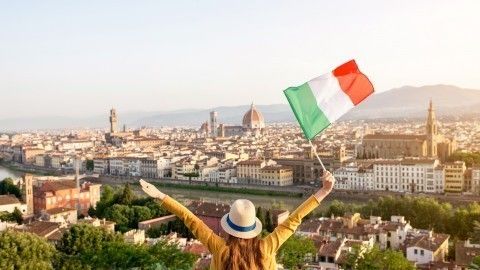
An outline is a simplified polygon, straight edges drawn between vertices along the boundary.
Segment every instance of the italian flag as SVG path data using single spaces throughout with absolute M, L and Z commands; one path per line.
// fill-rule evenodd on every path
M 313 79 L 306 83 L 297 87 L 291 87 L 285 90 L 283 90 L 295 115 L 302 129 L 308 140 L 312 139 L 319 133 L 339 118 L 374 92 L 373 86 L 367 77 L 361 73 L 354 60 L 352 60 L 334 69 L 333 71 Z

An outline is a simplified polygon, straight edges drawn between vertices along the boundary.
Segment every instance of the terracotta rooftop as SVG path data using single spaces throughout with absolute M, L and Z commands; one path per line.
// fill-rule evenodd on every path
M 16 196 L 14 195 L 0 195 L 0 205 L 6 205 L 15 204 L 19 204 L 20 202 Z
M 38 235 L 42 237 L 46 237 L 50 235 L 59 229 L 60 225 L 58 223 L 54 222 L 38 221 L 36 221 L 29 224 L 25 225 L 25 228 L 21 231 L 29 232 Z
M 73 180 L 62 180 L 58 181 L 48 181 L 44 183 L 41 187 L 41 189 L 43 192 L 54 191 L 70 189 L 72 189 L 76 188 L 76 182 Z
M 434 252 L 439 249 L 442 244 L 449 238 L 449 235 L 445 234 L 436 234 L 434 233 L 431 238 L 427 235 L 425 235 L 419 236 L 409 240 L 406 240 L 405 246 L 408 248 L 409 247 L 418 247 L 423 249 L 432 251 Z
M 245 160 L 247 161 L 242 161 L 237 163 L 237 167 L 239 165 L 262 165 L 260 164 L 264 161 L 260 160 Z
M 342 244 L 342 240 L 341 239 L 337 239 L 336 241 L 329 242 L 321 246 L 318 251 L 318 255 L 321 256 L 335 257 L 337 252 L 341 248 Z
M 230 208 L 230 205 L 226 204 L 218 203 L 213 203 L 198 201 L 193 201 L 188 207 L 195 215 L 200 216 L 204 216 L 220 218 L 222 217 L 229 212 Z
M 298 229 L 298 231 L 303 232 L 313 233 L 317 233 L 320 227 L 321 227 L 322 221 L 321 221 L 317 219 L 308 219 L 310 220 L 306 220 L 301 223 Z

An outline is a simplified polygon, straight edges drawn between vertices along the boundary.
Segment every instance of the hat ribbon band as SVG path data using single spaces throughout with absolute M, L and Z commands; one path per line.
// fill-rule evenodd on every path
M 248 232 L 254 230 L 256 227 L 256 222 L 254 222 L 254 224 L 250 226 L 239 226 L 235 224 L 230 220 L 229 215 L 227 215 L 226 221 L 229 226 L 233 229 L 240 232 Z

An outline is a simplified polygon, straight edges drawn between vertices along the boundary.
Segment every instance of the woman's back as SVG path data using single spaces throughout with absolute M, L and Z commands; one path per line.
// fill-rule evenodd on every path
M 303 218 L 319 205 L 320 202 L 329 194 L 333 187 L 334 183 L 334 179 L 328 171 L 323 178 L 323 187 L 303 203 L 282 223 L 277 226 L 274 231 L 261 240 L 258 236 L 262 230 L 262 224 L 256 217 L 254 204 L 247 200 L 236 200 L 232 205 L 228 214 L 224 215 L 221 220 L 221 225 L 224 231 L 230 236 L 229 239 L 225 240 L 216 234 L 201 220 L 185 207 L 170 197 L 161 192 L 154 186 L 142 180 L 139 181 L 144 191 L 152 197 L 160 199 L 162 206 L 182 220 L 196 238 L 206 246 L 212 255 L 212 259 L 210 269 L 221 270 L 236 270 L 277 269 L 276 264 L 276 253 L 281 246 L 295 231 L 300 224 Z

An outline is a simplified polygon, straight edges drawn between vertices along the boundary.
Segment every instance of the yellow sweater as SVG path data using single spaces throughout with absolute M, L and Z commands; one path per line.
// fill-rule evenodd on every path
M 196 238 L 206 246 L 212 255 L 212 259 L 210 269 L 217 270 L 223 270 L 222 263 L 228 255 L 228 248 L 223 238 L 216 234 L 201 220 L 185 207 L 169 196 L 165 196 L 162 205 L 170 212 L 176 215 L 191 231 Z M 273 232 L 261 240 L 260 246 L 262 251 L 264 259 L 263 264 L 269 270 L 277 270 L 275 256 L 277 251 L 280 247 L 294 232 L 300 224 L 303 218 L 320 204 L 315 197 L 312 196 L 303 203 L 281 224 L 277 226 Z

